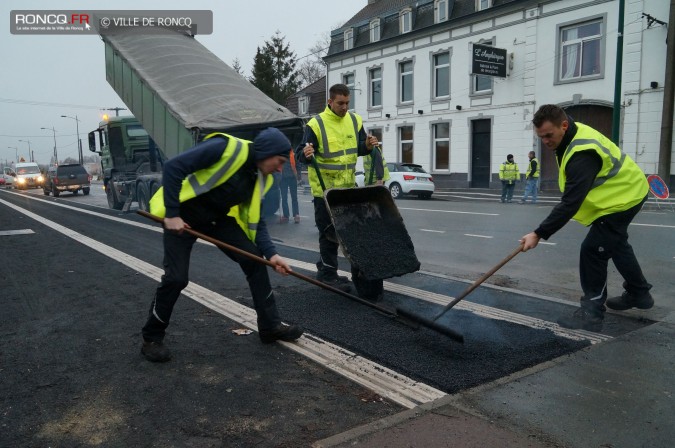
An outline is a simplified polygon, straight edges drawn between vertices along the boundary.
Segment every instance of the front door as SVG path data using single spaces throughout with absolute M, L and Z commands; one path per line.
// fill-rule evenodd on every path
M 490 178 L 490 159 L 491 137 L 491 120 L 486 119 L 471 121 L 472 142 L 471 147 L 471 177 L 470 186 L 473 188 L 489 188 Z

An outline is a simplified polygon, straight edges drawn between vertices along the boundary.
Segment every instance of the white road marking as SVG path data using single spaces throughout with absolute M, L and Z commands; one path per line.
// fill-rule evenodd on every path
M 671 225 L 664 225 L 648 224 L 634 223 L 629 224 L 632 226 L 657 227 L 655 228 L 675 228 L 675 226 Z
M 19 229 L 21 230 L 16 230 L 0 231 L 0 236 L 23 235 L 28 234 L 34 234 L 34 231 L 30 229 Z
M 320 338 L 306 333 L 295 343 L 279 342 L 288 348 L 309 358 L 329 369 L 355 382 L 404 407 L 412 408 L 445 396 L 444 392 L 412 379 Z M 111 247 L 20 207 L 0 199 L 1 203 L 80 243 L 137 271 L 156 281 L 160 280 L 163 270 L 123 252 Z M 244 326 L 257 332 L 257 318 L 254 310 L 194 283 L 190 282 L 182 293 L 205 306 Z M 105 218 L 112 218 L 106 215 L 101 216 Z
M 426 229 L 419 229 L 419 230 L 424 232 L 439 233 L 445 233 L 445 231 L 434 230 Z
M 465 236 L 474 237 L 480 238 L 491 239 L 494 237 L 492 236 L 481 235 L 471 234 L 464 234 Z
M 544 241 L 540 241 L 538 244 L 548 245 L 552 245 L 553 246 L 557 244 L 557 243 L 548 242 Z

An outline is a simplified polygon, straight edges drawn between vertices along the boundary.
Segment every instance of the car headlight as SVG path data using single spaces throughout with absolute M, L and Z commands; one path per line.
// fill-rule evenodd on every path
M 37 177 L 37 181 L 39 182 L 43 182 L 44 180 L 43 176 L 41 175 Z
M 21 184 L 25 183 L 26 179 L 25 181 L 25 178 L 18 178 L 17 181 L 17 183 Z

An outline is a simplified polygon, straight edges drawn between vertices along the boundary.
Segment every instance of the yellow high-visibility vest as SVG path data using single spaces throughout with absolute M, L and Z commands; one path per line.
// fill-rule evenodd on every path
M 205 136 L 204 141 L 216 136 L 221 136 L 227 138 L 228 142 L 218 162 L 211 166 L 188 175 L 182 182 L 179 198 L 181 203 L 213 189 L 224 183 L 241 168 L 248 158 L 250 141 L 241 139 L 222 133 L 213 133 Z M 271 187 L 273 183 L 273 177 L 270 173 L 263 182 L 261 175 L 256 182 L 250 202 L 234 206 L 229 210 L 228 215 L 234 217 L 249 239 L 254 242 L 261 213 L 261 202 L 264 195 Z M 163 219 L 166 214 L 162 186 L 150 200 L 150 213 Z
M 594 129 L 581 123 L 577 123 L 578 130 L 575 136 L 566 149 L 559 167 L 559 188 L 563 193 L 566 181 L 565 169 L 568 162 L 573 155 L 581 151 L 594 151 L 602 158 L 602 167 L 583 203 L 573 219 L 587 226 L 602 216 L 627 210 L 641 202 L 647 194 L 649 188 L 645 175 L 635 162 L 609 139 Z

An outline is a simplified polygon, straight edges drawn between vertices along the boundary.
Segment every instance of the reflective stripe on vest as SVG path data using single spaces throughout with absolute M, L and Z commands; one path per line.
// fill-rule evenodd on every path
M 353 187 L 355 180 L 354 174 L 357 162 L 359 130 L 361 126 L 361 121 L 359 116 L 349 111 L 349 119 L 335 115 L 327 106 L 323 113 L 312 118 L 308 124 L 319 141 L 319 145 L 314 154 L 326 188 L 343 187 Z M 318 180 L 318 176 L 313 166 L 309 164 L 308 169 L 309 182 L 314 197 L 323 197 L 323 191 Z M 332 136 L 332 145 L 329 141 Z
M 602 216 L 627 210 L 641 202 L 647 194 L 649 187 L 644 174 L 638 165 L 609 139 L 594 129 L 581 123 L 577 123 L 578 130 L 575 136 L 565 151 L 560 164 L 559 175 L 559 188 L 563 193 L 566 181 L 566 166 L 571 157 L 578 152 L 592 150 L 601 157 L 602 166 L 590 190 L 580 208 L 573 218 L 584 225 L 589 225 Z

